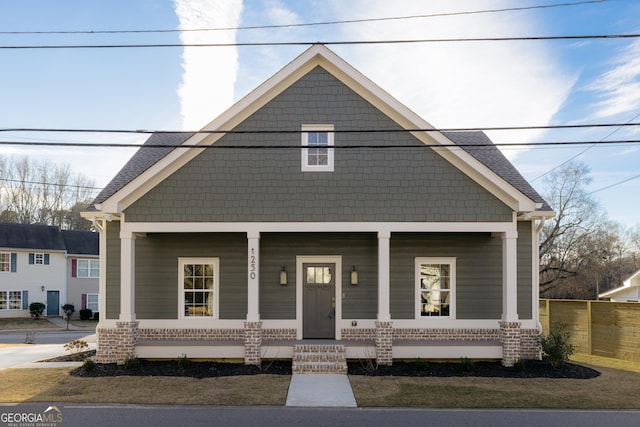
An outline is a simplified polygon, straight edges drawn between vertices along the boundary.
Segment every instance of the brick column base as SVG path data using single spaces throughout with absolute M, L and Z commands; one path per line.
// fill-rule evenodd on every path
M 254 365 L 261 366 L 261 353 L 262 331 L 262 321 L 254 322 L 245 321 L 244 326 L 244 361 L 245 365 Z
M 393 343 L 393 322 L 389 321 L 376 321 L 376 361 L 378 365 L 384 365 L 391 366 L 393 361 L 392 351 Z
M 124 364 L 126 359 L 135 358 L 135 349 L 138 339 L 138 329 L 139 321 L 133 321 L 131 322 L 116 322 L 117 345 L 116 358 L 116 363 L 120 365 Z
M 506 322 L 502 321 L 499 322 L 500 328 L 500 338 L 502 345 L 503 351 L 502 366 L 509 367 L 513 366 L 516 361 L 521 358 L 520 343 L 521 339 L 520 322 Z

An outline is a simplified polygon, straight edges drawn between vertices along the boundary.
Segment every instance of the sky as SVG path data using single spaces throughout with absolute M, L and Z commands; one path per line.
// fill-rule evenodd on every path
M 321 0 L 60 0 L 0 1 L 0 128 L 199 130 L 305 50 L 309 45 L 269 46 L 42 49 L 6 48 L 31 45 L 80 45 L 311 42 L 624 34 L 640 34 L 640 0 L 616 0 L 584 2 L 577 0 Z M 327 46 L 362 73 L 436 128 L 531 126 L 606 123 L 640 123 L 640 38 L 390 44 L 340 44 Z M 500 147 L 504 153 L 541 194 L 545 191 L 545 176 L 571 159 L 582 161 L 592 170 L 587 188 L 611 218 L 626 227 L 640 227 L 640 143 L 630 144 Z M 0 145 L 0 154 L 69 164 L 72 170 L 94 180 L 96 187 L 104 187 L 136 150 L 132 148 L 88 148 L 23 145 L 34 141 L 114 143 L 138 143 L 147 137 L 136 134 L 1 132 L 0 141 L 16 141 L 16 145 Z M 523 144 L 558 141 L 640 140 L 640 126 L 551 130 L 489 131 L 489 135 L 495 143 Z M 578 2 L 568 6 L 485 13 L 459 14 L 469 12 Z M 370 19 L 365 22 L 289 26 L 296 24 Z M 114 30 L 166 30 L 161 32 L 99 33 Z M 184 31 L 204 28 L 241 28 L 236 30 Z

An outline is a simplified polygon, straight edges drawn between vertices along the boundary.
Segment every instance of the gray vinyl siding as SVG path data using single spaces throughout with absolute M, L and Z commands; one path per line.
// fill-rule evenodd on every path
M 120 312 L 120 267 L 121 263 L 120 252 L 120 221 L 106 222 L 107 251 L 106 256 L 106 319 L 118 319 Z
M 457 234 L 443 233 L 417 234 L 392 233 L 391 240 L 390 291 L 390 306 L 392 319 L 415 319 L 416 290 L 415 257 L 456 257 L 456 319 L 500 319 L 502 311 L 502 239 L 492 237 L 487 233 L 461 233 Z
M 126 209 L 127 221 L 132 222 L 242 222 L 296 221 L 371 222 L 377 221 L 479 222 L 512 221 L 512 211 L 505 205 L 434 151 L 405 132 L 355 133 L 335 133 L 335 146 L 354 145 L 409 145 L 417 148 L 377 149 L 335 149 L 334 172 L 301 172 L 300 129 L 303 124 L 333 124 L 336 130 L 373 129 L 400 129 L 398 125 L 322 68 L 318 66 L 236 127 L 240 131 L 290 130 L 295 132 L 285 134 L 226 134 L 213 147 L 228 147 L 207 149 Z M 228 148 L 236 145 L 249 146 L 290 146 L 290 149 L 257 149 Z
M 342 280 L 343 306 L 342 319 L 375 319 L 377 314 L 378 263 L 377 258 L 377 235 L 372 233 L 304 233 L 300 234 L 272 233 L 265 233 L 261 235 L 260 290 L 260 313 L 262 319 L 295 319 L 296 309 L 296 256 L 314 255 L 325 256 L 342 256 Z M 359 272 L 359 285 L 350 286 L 350 272 L 354 264 Z M 288 272 L 288 286 L 279 286 L 279 274 L 283 265 Z
M 145 237 L 136 239 L 136 316 L 140 319 L 178 319 L 178 257 L 212 257 L 219 258 L 219 307 L 221 319 L 245 319 L 247 312 L 247 239 L 245 233 L 217 233 L 177 234 L 149 234 Z
M 532 271 L 532 222 L 518 222 L 517 268 L 518 280 L 518 314 L 520 319 L 532 319 L 532 282 L 533 278 Z

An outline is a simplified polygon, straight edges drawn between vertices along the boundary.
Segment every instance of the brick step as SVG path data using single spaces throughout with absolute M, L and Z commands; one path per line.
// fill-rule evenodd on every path
M 348 369 L 346 362 L 316 362 L 312 363 L 297 364 L 295 362 L 292 366 L 292 373 L 297 374 L 346 374 Z
M 293 349 L 292 362 L 292 372 L 298 374 L 342 374 L 347 373 L 346 352 L 346 347 L 343 345 L 317 345 L 306 344 L 302 345 L 295 345 Z

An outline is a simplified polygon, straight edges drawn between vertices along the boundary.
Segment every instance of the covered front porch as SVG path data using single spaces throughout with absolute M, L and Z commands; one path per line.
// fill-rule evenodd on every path
M 540 357 L 532 337 L 537 333 L 537 287 L 525 298 L 530 304 L 527 318 L 519 320 L 518 308 L 518 223 L 504 223 L 334 223 L 269 223 L 265 224 L 167 223 L 118 223 L 119 257 L 118 315 L 114 316 L 114 298 L 101 298 L 101 312 L 113 314 L 100 321 L 97 361 L 123 363 L 128 358 L 174 358 L 184 356 L 191 358 L 242 359 L 247 364 L 260 364 L 263 359 L 288 359 L 294 357 L 296 346 L 321 341 L 344 347 L 347 359 L 375 359 L 377 364 L 391 364 L 394 359 L 420 358 L 431 359 L 477 358 L 500 359 L 509 366 L 518 359 Z M 175 263 L 176 254 L 166 249 L 173 236 L 188 236 L 193 241 L 232 235 L 238 240 L 244 237 L 243 249 L 246 272 L 234 271 L 246 284 L 243 291 L 246 314 L 242 319 L 222 314 L 228 300 L 217 298 L 212 317 L 191 317 L 189 310 L 178 310 L 178 315 L 155 316 L 143 301 L 160 292 L 155 284 L 145 276 L 151 253 L 156 263 L 167 250 L 167 259 Z M 480 252 L 487 241 L 498 251 L 499 263 L 497 270 L 500 314 L 492 318 L 473 318 L 472 304 L 464 301 L 464 277 L 459 278 L 458 294 L 452 289 L 444 316 L 422 316 L 413 276 L 416 254 L 432 255 L 437 250 L 420 242 L 407 244 L 408 236 L 437 237 L 438 244 L 454 235 L 464 242 L 449 245 L 447 256 L 459 249 L 459 260 L 469 256 L 467 252 Z M 324 305 L 318 312 L 322 320 L 315 330 L 309 330 L 309 313 L 317 308 L 319 300 L 307 300 L 307 288 L 315 288 L 318 295 L 326 293 Z M 329 268 L 331 281 L 311 279 L 306 268 Z M 101 278 L 101 293 L 105 295 L 115 287 Z M 224 282 L 218 292 L 225 297 L 233 286 Z M 324 236 L 324 241 L 306 242 L 313 236 Z M 459 277 L 468 268 L 458 261 Z M 526 244 L 530 250 L 538 246 L 535 240 Z M 223 258 L 220 269 L 227 268 L 230 262 Z M 360 273 L 353 284 L 352 271 Z M 110 269 L 103 258 L 104 271 Z

